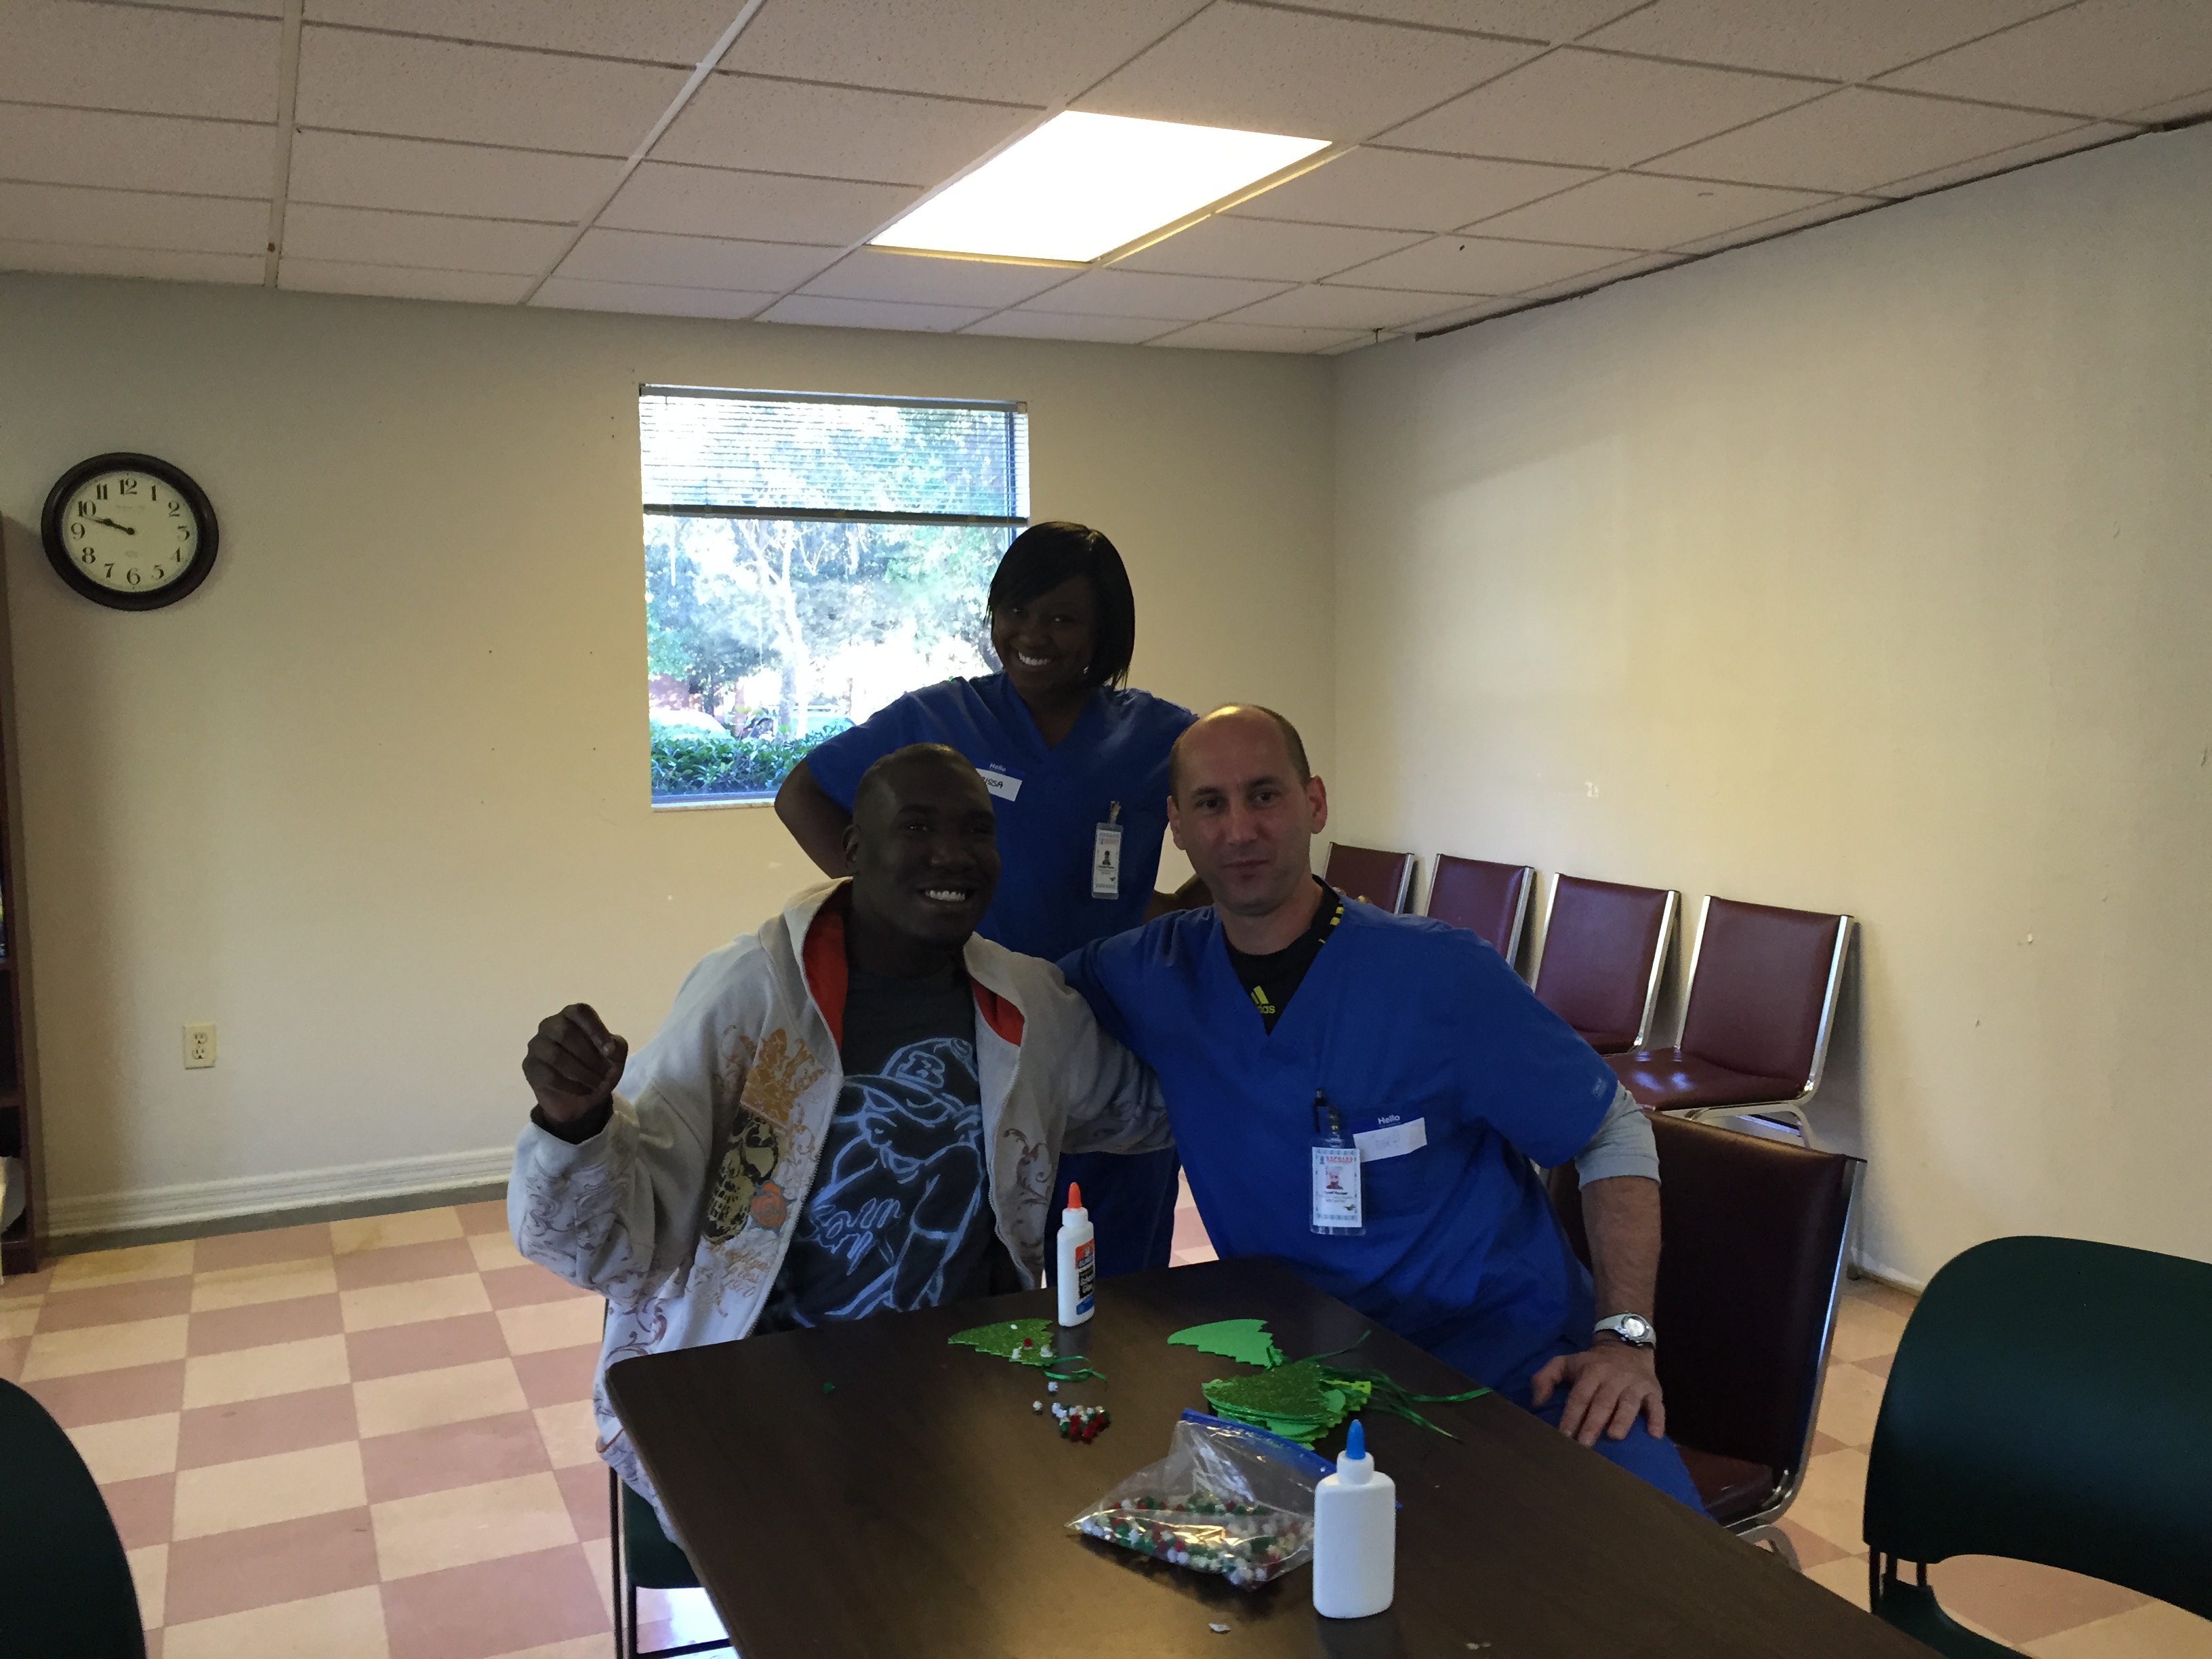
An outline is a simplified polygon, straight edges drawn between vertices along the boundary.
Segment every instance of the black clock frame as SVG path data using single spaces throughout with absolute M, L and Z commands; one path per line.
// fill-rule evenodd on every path
M 69 468 L 50 491 L 42 513 L 41 536 L 50 563 L 65 583 L 82 596 L 108 608 L 135 611 L 161 609 L 188 596 L 207 579 L 218 551 L 219 529 L 215 511 L 204 492 L 189 475 L 170 463 L 144 453 L 116 452 L 94 457 Z M 149 474 L 167 483 L 185 502 L 199 528 L 193 562 L 178 580 L 146 592 L 118 592 L 81 574 L 66 545 L 63 520 L 67 504 L 81 484 L 96 474 L 127 470 Z

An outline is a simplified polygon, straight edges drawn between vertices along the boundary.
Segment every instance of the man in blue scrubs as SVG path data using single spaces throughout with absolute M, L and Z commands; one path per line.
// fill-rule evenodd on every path
M 1194 1197 L 1222 1255 L 1267 1255 L 1695 1509 L 1698 1499 L 1665 1428 L 1650 1327 L 1659 1248 L 1657 1165 L 1649 1127 L 1600 1058 L 1473 933 L 1341 898 L 1310 873 L 1310 839 L 1327 822 L 1327 797 L 1288 721 L 1266 709 L 1231 706 L 1196 722 L 1176 744 L 1169 805 L 1170 831 L 1214 897 L 1213 908 L 1176 913 L 1069 955 L 1060 967 L 1106 1027 L 1158 1073 Z M 1578 1164 L 1595 1272 L 1582 1267 L 1560 1229 L 1530 1162 Z

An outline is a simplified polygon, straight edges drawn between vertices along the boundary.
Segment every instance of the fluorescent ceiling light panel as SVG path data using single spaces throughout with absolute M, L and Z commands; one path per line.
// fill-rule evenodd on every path
M 872 240 L 877 246 L 955 254 L 1087 262 L 1322 149 L 1328 141 L 1067 111 L 1056 117 L 912 211 Z

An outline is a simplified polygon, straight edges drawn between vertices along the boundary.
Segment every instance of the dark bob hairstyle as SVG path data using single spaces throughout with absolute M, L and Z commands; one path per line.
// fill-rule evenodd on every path
M 1095 600 L 1095 650 L 1085 681 L 1091 686 L 1124 684 L 1133 656 L 1136 628 L 1133 594 L 1121 555 L 1104 533 L 1078 523 L 1050 521 L 1032 525 L 1012 542 L 992 580 L 987 601 L 992 612 L 1027 603 L 1076 575 L 1088 579 Z

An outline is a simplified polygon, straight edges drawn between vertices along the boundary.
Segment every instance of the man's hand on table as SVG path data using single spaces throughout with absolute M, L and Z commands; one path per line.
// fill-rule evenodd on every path
M 532 1115 L 540 1126 L 563 1140 L 580 1142 L 599 1133 L 611 1113 L 612 1095 L 627 1061 L 627 1042 L 608 1031 L 593 1008 L 581 1003 L 571 1005 L 543 1021 L 527 1048 L 521 1070 L 537 1100 Z
M 1584 1352 L 1556 1357 L 1536 1372 L 1532 1380 L 1532 1403 L 1541 1407 L 1562 1383 L 1571 1384 L 1559 1426 L 1585 1446 L 1593 1446 L 1601 1431 L 1614 1441 L 1625 1438 L 1640 1415 L 1646 1417 L 1651 1436 L 1664 1434 L 1665 1415 L 1662 1389 L 1656 1379 L 1654 1351 L 1630 1345 L 1604 1334 Z

